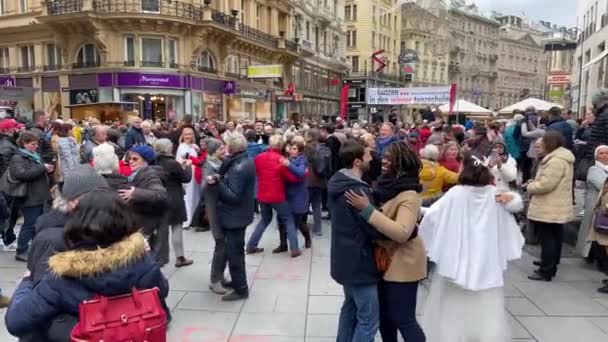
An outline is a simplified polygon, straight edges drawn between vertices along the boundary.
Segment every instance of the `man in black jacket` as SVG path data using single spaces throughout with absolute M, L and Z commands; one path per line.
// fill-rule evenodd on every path
M 333 279 L 338 283 L 342 285 L 345 297 L 340 315 L 337 341 L 373 341 L 379 326 L 379 306 L 377 284 L 380 278 L 373 256 L 373 240 L 384 237 L 365 221 L 358 211 L 347 203 L 344 193 L 351 191 L 360 194 L 364 194 L 371 198 L 371 190 L 368 184 L 361 180 L 362 175 L 369 167 L 371 156 L 368 148 L 364 147 L 364 143 L 357 140 L 349 140 L 343 144 L 339 154 L 344 168 L 335 174 L 328 183 L 328 203 L 331 216 L 331 228 L 330 272 Z
M 211 188 L 217 192 L 219 200 L 217 204 L 218 221 L 224 233 L 227 259 L 232 282 L 228 284 L 222 284 L 226 287 L 233 288 L 233 292 L 222 297 L 222 301 L 234 301 L 248 298 L 249 292 L 246 276 L 245 255 L 245 229 L 253 220 L 253 213 L 256 171 L 253 161 L 247 154 L 247 142 L 244 136 L 237 134 L 229 137 L 226 142 L 228 155 L 224 160 L 216 176 L 207 176 L 206 181 Z
M 33 114 L 34 126 L 29 130 L 35 133 L 39 136 L 39 146 L 38 151 L 44 163 L 51 165 L 55 165 L 56 159 L 55 154 L 52 147 L 50 139 L 50 135 L 47 130 L 49 122 L 49 116 L 46 112 L 42 111 L 35 111 Z
M 13 119 L 3 119 L 0 123 L 0 177 L 4 174 L 8 168 L 11 159 L 18 151 L 14 135 L 24 126 Z M 0 236 L 5 246 L 11 245 L 16 239 L 14 232 L 12 227 L 9 227 L 9 220 L 0 220 Z M 4 204 L 9 212 L 10 217 L 10 209 L 12 206 L 12 198 L 5 194 L 0 194 L 0 196 L 3 196 Z

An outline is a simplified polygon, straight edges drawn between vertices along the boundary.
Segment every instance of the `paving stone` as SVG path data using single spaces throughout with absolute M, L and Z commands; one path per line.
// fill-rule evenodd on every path
M 608 335 L 586 318 L 582 317 L 517 317 L 522 324 L 533 336 L 539 342 L 570 342 L 574 341 L 595 342 L 604 342 L 608 340 Z

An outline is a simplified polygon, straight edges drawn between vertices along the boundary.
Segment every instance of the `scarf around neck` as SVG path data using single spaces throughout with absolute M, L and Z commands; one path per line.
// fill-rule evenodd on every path
M 392 199 L 402 192 L 407 191 L 415 191 L 418 193 L 422 193 L 422 185 L 420 184 L 419 177 L 409 177 L 404 175 L 396 177 L 384 174 L 382 174 L 377 180 L 377 184 L 373 191 L 374 199 L 377 204 L 381 205 Z
M 608 173 L 608 165 L 603 164 L 600 162 L 596 160 L 595 162 L 595 166 L 596 166 L 602 170 L 606 173 Z
M 26 149 L 22 148 L 19 149 L 22 154 L 29 157 L 33 160 L 39 164 L 42 164 L 42 161 L 40 156 L 38 153 L 32 152 Z

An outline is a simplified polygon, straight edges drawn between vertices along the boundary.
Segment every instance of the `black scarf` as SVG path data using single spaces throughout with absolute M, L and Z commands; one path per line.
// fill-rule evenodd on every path
M 242 152 L 237 152 L 230 155 L 225 158 L 222 163 L 218 172 L 219 175 L 223 177 L 231 167 L 242 159 L 248 157 L 246 151 L 240 151 Z
M 383 174 L 377 179 L 377 183 L 373 193 L 375 202 L 379 205 L 381 205 L 392 199 L 402 192 L 407 191 L 415 191 L 419 193 L 422 192 L 422 185 L 420 184 L 419 177 L 403 176 L 396 177 L 389 175 Z

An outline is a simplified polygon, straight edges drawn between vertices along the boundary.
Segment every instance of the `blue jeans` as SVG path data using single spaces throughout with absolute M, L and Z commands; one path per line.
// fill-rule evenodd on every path
M 27 207 L 23 207 L 19 208 L 22 213 L 24 218 L 24 222 L 19 233 L 17 241 L 17 246 L 16 255 L 22 255 L 26 253 L 28 249 L 30 241 L 34 238 L 35 232 L 35 225 L 37 218 L 43 214 L 44 205 L 39 205 L 37 206 Z
M 343 285 L 344 294 L 345 296 L 339 319 L 337 342 L 373 342 L 379 327 L 379 301 L 377 284 L 372 284 L 368 285 Z
M 323 188 L 316 188 L 312 187 L 308 189 L 309 191 L 310 204 L 312 208 L 313 218 L 314 222 L 313 227 L 313 233 L 321 233 L 322 228 L 321 225 L 321 211 Z
M 297 232 L 291 211 L 288 203 L 286 201 L 279 203 L 264 203 L 260 202 L 261 219 L 252 234 L 247 244 L 247 250 L 253 250 L 257 247 L 266 229 L 272 220 L 272 210 L 274 209 L 277 213 L 277 217 L 280 223 L 282 223 L 286 226 L 290 251 L 294 251 L 299 249 Z

